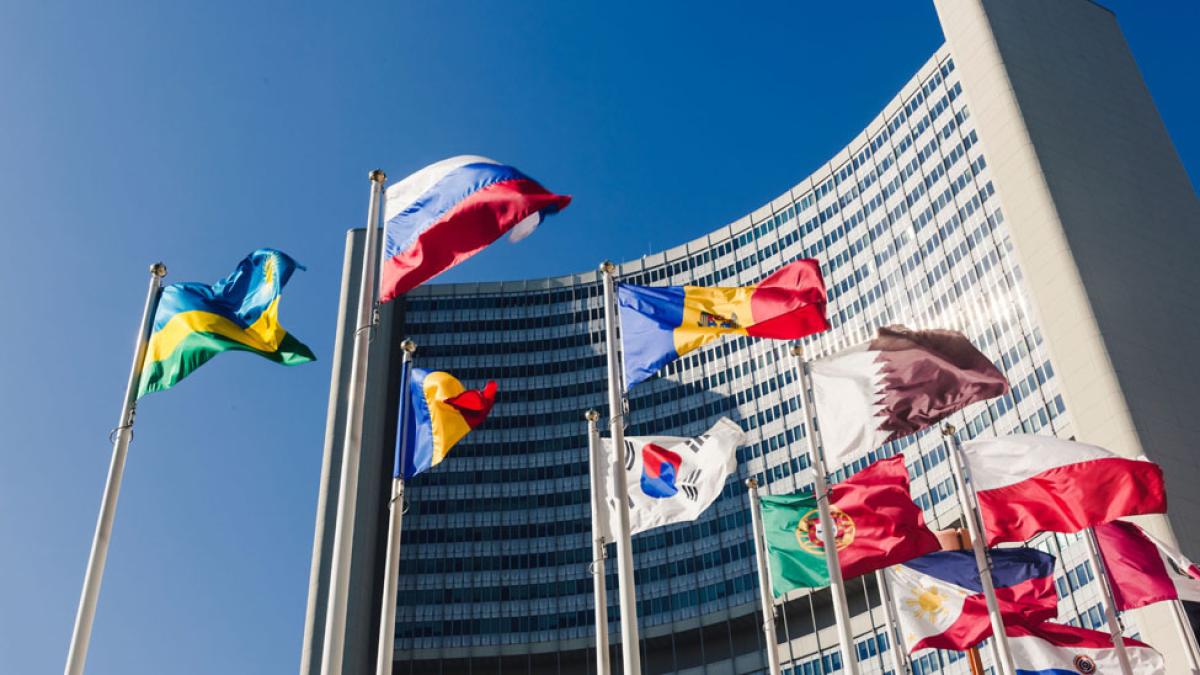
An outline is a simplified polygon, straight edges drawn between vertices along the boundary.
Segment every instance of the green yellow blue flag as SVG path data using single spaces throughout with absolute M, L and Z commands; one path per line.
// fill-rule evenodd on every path
M 217 354 L 229 350 L 249 351 L 284 365 L 295 365 L 316 360 L 312 351 L 284 329 L 278 320 L 278 305 L 282 290 L 295 270 L 305 269 L 281 251 L 266 248 L 256 250 L 240 262 L 232 274 L 212 285 L 190 282 L 173 284 L 163 287 L 142 369 L 138 396 L 170 388 Z

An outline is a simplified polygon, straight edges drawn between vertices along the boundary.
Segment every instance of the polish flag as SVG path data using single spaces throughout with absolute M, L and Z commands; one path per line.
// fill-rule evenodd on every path
M 963 447 L 978 497 L 989 547 L 1001 542 L 1022 542 L 1041 532 L 1072 533 L 1125 516 L 1166 512 L 1167 504 L 1161 468 L 1150 462 L 1124 458 L 1096 446 L 1039 435 L 1013 435 L 966 442 Z
M 1200 603 L 1200 568 L 1189 560 L 1179 551 L 1154 537 L 1135 524 L 1119 520 L 1095 526 L 1094 530 L 1109 576 L 1118 609 L 1124 611 L 1159 602 L 1178 599 Z

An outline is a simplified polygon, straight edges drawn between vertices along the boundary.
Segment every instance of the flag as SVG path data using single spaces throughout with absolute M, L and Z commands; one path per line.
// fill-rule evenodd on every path
M 818 263 L 810 258 L 787 264 L 755 285 L 743 287 L 709 287 L 687 286 L 648 287 L 625 284 L 617 285 L 626 390 L 654 375 L 661 367 L 724 334 L 732 334 L 790 340 L 827 330 L 825 288 Z
M 910 652 L 928 648 L 962 651 L 974 646 L 991 635 L 991 625 L 982 584 L 973 552 L 964 550 L 934 552 L 889 568 L 885 572 L 895 600 L 898 620 Z M 1041 622 L 1057 617 L 1057 596 L 1053 579 L 1055 560 L 1053 556 L 1031 548 L 991 549 L 991 573 L 1002 615 L 1008 620 Z
M 1003 374 L 959 332 L 944 330 L 913 330 L 900 326 L 880 327 L 874 339 L 831 356 L 812 361 L 811 370 L 817 417 L 820 421 L 822 443 L 829 466 L 835 467 L 864 455 L 887 442 L 910 435 L 935 424 L 972 403 L 1003 395 L 1010 389 Z
M 467 390 L 453 375 L 438 371 L 433 372 L 413 367 L 411 371 L 408 396 L 402 396 L 401 422 L 403 431 L 397 434 L 396 457 L 394 476 L 408 479 L 437 465 L 444 459 L 454 445 L 484 421 L 493 406 L 497 390 L 496 382 L 489 381 L 483 390 Z M 409 405 L 403 407 L 406 398 Z
M 962 444 L 975 486 L 989 546 L 1006 541 L 1024 541 L 1041 532 L 1073 533 L 1124 516 L 1166 512 L 1166 497 L 1161 468 L 1150 462 L 1123 458 L 1096 446 L 1039 435 L 1014 435 L 972 441 Z
M 511 241 L 518 241 L 529 235 L 546 215 L 556 213 L 570 203 L 571 197 L 551 193 L 515 168 L 479 156 L 457 156 L 428 166 L 389 187 L 386 191 L 384 213 L 384 247 L 380 286 L 380 302 L 388 302 L 472 256 L 508 232 Z
M 626 437 L 625 465 L 631 535 L 660 526 L 693 521 L 715 501 L 724 487 L 728 476 L 736 470 L 736 449 L 744 441 L 744 433 L 738 425 L 726 418 L 721 418 L 704 434 L 696 438 L 660 437 Z M 612 442 L 605 439 L 607 497 L 608 511 L 599 526 L 608 533 L 609 542 L 615 540 L 616 502 L 614 496 L 612 469 Z
M 1123 671 L 1110 634 L 1056 623 L 1044 622 L 1025 625 L 1017 624 L 1006 624 L 1005 628 L 1017 675 L 1121 675 Z M 1162 656 L 1148 645 L 1125 636 L 1123 642 L 1131 662 L 1133 675 L 1160 675 L 1166 672 Z
M 295 269 L 305 269 L 281 251 L 266 248 L 256 250 L 240 262 L 232 274 L 212 285 L 190 282 L 171 284 L 162 289 L 141 371 L 138 396 L 170 388 L 219 353 L 231 350 L 249 351 L 284 365 L 295 365 L 316 360 L 312 351 L 284 329 L 279 323 L 278 306 L 282 291 Z
M 1181 552 L 1152 536 L 1133 523 L 1118 520 L 1093 527 L 1110 581 L 1117 609 L 1122 611 L 1170 600 L 1183 600 L 1200 603 L 1200 568 L 1185 557 Z
M 831 515 L 838 525 L 836 537 L 839 561 L 844 577 L 848 579 L 933 552 L 940 548 L 936 535 L 926 527 L 922 512 L 910 498 L 908 475 L 903 456 L 899 455 L 875 463 L 852 477 L 830 488 Z M 815 496 L 807 492 L 781 496 L 768 495 L 759 497 L 772 582 L 776 596 L 798 588 L 814 588 L 829 585 L 829 577 Z

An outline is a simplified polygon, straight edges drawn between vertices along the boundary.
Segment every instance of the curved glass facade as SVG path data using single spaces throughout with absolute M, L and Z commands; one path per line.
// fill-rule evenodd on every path
M 501 397 L 488 422 L 457 447 L 447 462 L 408 483 L 396 635 L 396 672 L 594 672 L 587 448 L 585 410 L 607 412 L 601 288 L 595 271 L 569 276 L 520 282 L 432 285 L 413 290 L 403 301 L 393 332 L 416 340 L 420 366 L 450 371 L 470 386 L 497 379 Z M 1073 428 L 1028 298 L 1005 219 L 953 60 L 945 48 L 938 51 L 875 120 L 835 158 L 795 187 L 738 221 L 676 248 L 619 265 L 619 279 L 637 284 L 746 285 L 797 258 L 818 258 L 827 283 L 832 330 L 804 341 L 805 352 L 815 357 L 864 340 L 881 324 L 959 328 L 1003 369 L 1012 383 L 1012 395 L 970 407 L 950 420 L 969 436 L 1034 432 L 1071 436 Z M 660 376 L 634 388 L 629 398 L 629 434 L 697 435 L 726 415 L 746 429 L 749 443 L 738 451 L 739 468 L 714 506 L 693 524 L 663 528 L 636 536 L 634 548 L 645 673 L 765 673 L 748 505 L 742 481 L 755 476 L 766 494 L 792 492 L 810 484 L 795 363 L 783 343 L 742 338 L 720 340 L 668 366 Z M 827 591 L 791 594 L 779 622 L 778 645 L 788 674 L 840 670 Z M 904 453 L 910 467 L 914 498 L 935 527 L 951 527 L 959 512 L 940 434 L 930 432 L 886 445 L 868 458 L 833 470 L 837 482 L 878 458 Z M 1058 557 L 1062 620 L 1093 627 L 1103 622 L 1086 553 L 1074 536 L 1035 542 Z M 859 657 L 865 673 L 893 672 L 874 583 L 856 579 L 849 582 Z M 916 672 L 967 672 L 960 655 L 930 653 L 915 662 Z M 609 564 L 610 623 L 617 618 L 615 565 Z

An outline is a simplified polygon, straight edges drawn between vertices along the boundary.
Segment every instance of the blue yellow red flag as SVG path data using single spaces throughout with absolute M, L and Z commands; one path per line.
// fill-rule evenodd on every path
M 812 259 L 802 259 L 784 266 L 755 285 L 743 287 L 710 287 L 688 286 L 649 287 L 619 284 L 617 288 L 626 389 L 653 376 L 661 367 L 724 334 L 732 334 L 790 340 L 827 330 L 825 288 L 818 262 Z
M 445 372 L 426 370 L 414 367 L 411 372 L 408 395 L 403 397 L 400 418 L 401 432 L 397 434 L 394 476 L 409 479 L 439 464 L 447 455 L 453 446 L 484 421 L 494 404 L 498 385 L 490 380 L 483 390 L 468 390 L 453 376 Z
M 311 350 L 284 329 L 279 323 L 278 306 L 282 290 L 296 269 L 305 269 L 290 257 L 278 250 L 263 248 L 255 251 L 242 260 L 230 275 L 214 284 L 186 282 L 167 285 L 162 291 L 142 367 L 138 396 L 171 387 L 219 353 L 231 350 L 249 351 L 284 365 L 295 365 L 316 360 Z

